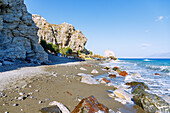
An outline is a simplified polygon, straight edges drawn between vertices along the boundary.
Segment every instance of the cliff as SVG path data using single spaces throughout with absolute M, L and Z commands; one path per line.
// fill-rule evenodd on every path
M 64 47 L 70 47 L 75 52 L 80 51 L 86 48 L 84 47 L 87 41 L 87 39 L 80 30 L 75 30 L 75 27 L 74 29 L 73 25 L 67 23 L 63 23 L 59 25 L 51 24 L 47 22 L 44 18 L 38 15 L 32 15 L 32 19 L 33 19 L 36 25 L 39 29 L 37 35 L 38 33 L 39 38 L 39 42 L 40 40 L 44 40 L 48 43 L 52 43 L 58 45 L 59 49 L 63 48 Z
M 32 15 L 31 14 L 27 12 L 27 9 L 24 3 L 24 0 L 0 0 L 0 8 L 1 6 L 0 13 L 0 60 L 3 61 L 3 59 L 18 59 L 23 58 L 21 59 L 29 58 L 42 61 L 47 61 L 48 59 L 48 57 L 47 53 L 45 53 L 43 48 L 42 47 L 38 42 L 39 40 L 39 36 L 38 38 L 37 33 L 38 29 L 32 19 Z

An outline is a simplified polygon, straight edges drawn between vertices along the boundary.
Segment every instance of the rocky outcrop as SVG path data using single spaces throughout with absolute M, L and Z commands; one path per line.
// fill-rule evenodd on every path
M 44 18 L 38 15 L 32 15 L 32 19 L 33 19 L 36 25 L 39 29 L 38 31 L 39 41 L 41 40 L 45 40 L 48 43 L 52 43 L 58 45 L 59 49 L 63 48 L 64 47 L 69 47 L 75 52 L 83 50 L 86 43 L 87 39 L 80 30 L 75 30 L 75 27 L 74 29 L 73 25 L 67 23 L 63 23 L 59 25 L 51 24 L 47 22 Z
M 117 60 L 117 59 L 113 51 L 107 49 L 104 53 L 104 57 L 114 59 L 112 60 Z
M 0 59 L 6 59 L 11 58 L 9 59 L 31 58 L 37 60 L 46 61 L 48 60 L 48 56 L 47 53 L 45 53 L 43 48 L 42 47 L 38 42 L 39 38 L 37 35 L 38 28 L 36 26 L 32 19 L 32 15 L 31 14 L 27 12 L 27 9 L 24 3 L 24 0 L 0 0 L 0 8 L 1 6 L 0 13 Z

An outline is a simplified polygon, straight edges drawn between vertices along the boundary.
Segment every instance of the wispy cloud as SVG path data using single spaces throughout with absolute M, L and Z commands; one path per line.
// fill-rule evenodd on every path
M 161 16 L 157 17 L 158 18 L 154 21 L 161 21 L 166 17 L 162 16 Z
M 142 47 L 147 47 L 151 46 L 151 44 L 143 43 L 139 46 Z

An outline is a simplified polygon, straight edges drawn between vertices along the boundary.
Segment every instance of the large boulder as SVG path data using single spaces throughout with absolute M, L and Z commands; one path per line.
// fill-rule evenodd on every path
M 0 13 L 0 59 L 18 59 L 22 58 L 23 59 L 28 57 L 33 59 L 42 61 L 46 61 L 48 60 L 48 56 L 47 53 L 45 53 L 43 49 L 38 42 L 39 39 L 37 35 L 38 28 L 37 28 L 32 19 L 32 15 L 31 14 L 27 12 L 27 9 L 24 3 L 24 0 L 1 0 L 0 3 L 0 8 L 1 6 Z
M 148 92 L 144 92 L 138 95 L 133 96 L 133 99 L 135 103 L 136 104 L 140 106 L 146 111 L 151 113 L 155 113 L 157 111 L 163 113 L 169 113 L 170 111 L 170 107 L 168 103 L 163 100 L 163 99 L 158 96 L 154 94 L 146 93 Z
M 73 113 L 109 113 L 109 108 L 108 108 L 102 104 L 98 102 L 96 98 L 94 96 L 90 96 L 90 97 L 82 99 L 81 101 L 72 112 Z
M 86 48 L 84 47 L 87 41 L 87 39 L 80 30 L 75 30 L 74 26 L 70 24 L 66 23 L 63 23 L 59 25 L 51 24 L 46 21 L 46 19 L 45 19 L 39 15 L 32 14 L 32 18 L 39 29 L 37 35 L 38 33 L 39 38 L 39 42 L 40 40 L 44 40 L 48 43 L 52 43 L 58 45 L 60 49 L 64 47 L 69 47 L 75 52 L 80 51 L 82 51 Z
M 104 57 L 114 59 L 112 60 L 117 60 L 117 59 L 113 51 L 107 49 L 104 53 Z

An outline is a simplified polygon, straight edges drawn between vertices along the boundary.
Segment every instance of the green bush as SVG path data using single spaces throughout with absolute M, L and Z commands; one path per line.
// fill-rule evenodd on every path
M 58 46 L 54 44 L 50 43 L 47 44 L 45 40 L 41 40 L 40 44 L 41 44 L 45 51 L 48 52 L 49 49 L 50 52 L 54 52 L 56 55 L 59 51 Z
M 67 53 L 72 54 L 72 49 L 69 47 L 65 48 L 61 48 L 60 50 L 60 52 L 62 55 L 66 55 Z

